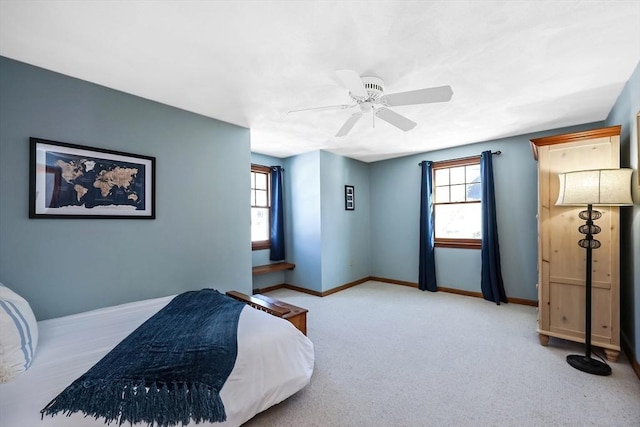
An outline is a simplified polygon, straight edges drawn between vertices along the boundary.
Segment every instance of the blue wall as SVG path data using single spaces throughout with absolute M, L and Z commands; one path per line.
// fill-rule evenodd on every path
M 8 59 L 0 57 L 0 281 L 28 299 L 39 320 L 144 298 L 156 297 L 204 287 L 251 292 L 250 216 L 248 191 L 249 185 L 250 143 L 249 130 L 129 95 Z M 157 157 L 156 220 L 48 219 L 28 219 L 29 140 L 30 136 Z
M 620 250 L 621 272 L 620 278 L 621 282 L 620 292 L 621 306 L 621 327 L 622 339 L 634 352 L 636 361 L 640 356 L 640 193 L 639 160 L 640 138 L 636 115 L 640 113 L 640 62 L 617 100 L 606 121 L 607 125 L 622 125 L 621 138 L 621 167 L 631 167 L 635 169 L 632 186 L 635 205 L 631 207 L 624 207 L 620 209 L 621 226 L 621 246 Z
M 340 286 L 369 276 L 371 269 L 370 185 L 369 166 L 365 163 L 321 150 L 321 191 L 322 269 L 322 291 L 327 291 Z M 344 185 L 353 185 L 355 206 L 353 211 L 345 210 Z
M 321 253 L 322 245 L 321 227 L 320 158 L 320 151 L 314 151 L 286 159 L 285 164 L 286 172 L 284 176 L 285 186 L 284 192 L 287 218 L 286 242 L 287 260 L 296 264 L 296 268 L 285 273 L 286 283 L 318 292 L 322 291 Z
M 285 197 L 287 224 L 287 260 L 297 264 L 294 272 L 270 273 L 257 287 L 286 283 L 319 292 L 325 292 L 345 284 L 371 276 L 416 283 L 418 278 L 420 169 L 418 163 L 423 160 L 437 161 L 480 154 L 483 150 L 502 151 L 501 155 L 493 158 L 503 276 L 508 297 L 537 301 L 537 165 L 532 153 L 530 139 L 545 136 L 604 127 L 603 121 L 578 126 L 556 129 L 381 161 L 368 164 L 324 151 L 317 151 L 285 159 Z M 470 249 L 436 248 L 436 264 L 439 286 L 480 293 L 481 254 L 479 250 Z M 348 184 L 356 187 L 356 211 L 344 211 L 344 187 Z M 269 256 L 254 254 L 254 263 L 265 263 Z M 263 160 L 276 164 L 278 159 L 262 156 Z M 254 154 L 254 162 L 261 158 Z
M 285 283 L 321 292 L 370 276 L 370 217 L 369 166 L 365 163 L 323 151 L 316 151 L 284 159 L 284 182 L 286 235 L 286 260 L 297 265 L 293 271 L 271 273 L 254 277 L 254 289 Z M 344 205 L 344 185 L 353 185 L 356 190 L 356 210 L 346 211 Z M 277 159 L 252 153 L 252 162 L 271 165 L 278 164 Z M 255 265 L 268 263 L 268 251 L 254 251 L 253 260 Z
M 438 161 L 476 155 L 486 150 L 501 151 L 502 155 L 493 157 L 494 175 L 502 268 L 502 272 L 507 296 L 537 301 L 537 220 L 537 166 L 530 147 L 530 139 L 538 137 L 601 127 L 603 123 L 594 123 L 573 127 L 565 128 L 485 142 L 371 163 L 371 210 L 372 276 L 418 283 L 420 169 L 418 163 L 424 160 Z M 475 292 L 480 292 L 481 255 L 479 250 L 470 249 L 436 248 L 436 267 L 439 286 Z

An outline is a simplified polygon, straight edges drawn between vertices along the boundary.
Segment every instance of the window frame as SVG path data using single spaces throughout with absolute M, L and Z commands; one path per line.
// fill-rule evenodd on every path
M 433 204 L 434 208 L 434 224 L 437 223 L 437 216 L 435 212 L 436 205 L 453 204 L 481 203 L 481 200 L 475 201 L 456 202 L 436 203 L 435 200 L 435 191 L 437 186 L 436 177 L 436 170 L 441 169 L 448 169 L 461 166 L 480 165 L 481 156 L 473 156 L 464 158 L 433 162 L 432 171 L 433 194 L 434 200 Z M 435 247 L 470 249 L 481 249 L 482 239 L 464 238 L 447 238 L 437 237 L 434 232 L 434 243 Z
M 271 207 L 270 202 L 271 188 L 270 167 L 256 164 L 251 164 L 251 173 L 259 173 L 267 175 L 267 195 L 268 213 L 269 233 L 269 237 L 267 240 L 253 241 L 251 242 L 252 250 L 259 250 L 270 249 L 271 243 L 270 239 L 271 229 L 270 230 L 271 222 Z M 263 206 L 257 206 L 251 203 L 250 205 L 251 209 L 256 208 L 266 208 Z M 251 191 L 255 190 L 252 181 L 250 184 L 250 189 Z

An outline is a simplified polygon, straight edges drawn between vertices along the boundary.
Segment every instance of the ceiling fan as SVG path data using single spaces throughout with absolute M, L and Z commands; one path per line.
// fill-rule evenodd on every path
M 352 70 L 338 70 L 336 74 L 341 83 L 349 92 L 352 104 L 343 104 L 308 108 L 289 111 L 289 113 L 316 110 L 336 110 L 360 107 L 360 111 L 355 112 L 350 116 L 337 133 L 336 137 L 346 136 L 365 113 L 372 112 L 375 127 L 375 116 L 406 132 L 414 128 L 418 124 L 388 108 L 400 106 L 441 102 L 446 102 L 451 99 L 453 92 L 450 86 L 442 86 L 388 94 L 384 94 L 384 81 L 377 77 L 362 77 Z

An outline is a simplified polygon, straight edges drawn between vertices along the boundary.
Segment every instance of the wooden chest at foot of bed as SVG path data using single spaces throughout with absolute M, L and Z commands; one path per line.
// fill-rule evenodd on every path
M 306 315 L 309 310 L 295 306 L 265 295 L 257 294 L 251 296 L 235 291 L 228 291 L 226 294 L 236 299 L 244 302 L 259 310 L 265 311 L 272 315 L 286 319 L 306 336 Z

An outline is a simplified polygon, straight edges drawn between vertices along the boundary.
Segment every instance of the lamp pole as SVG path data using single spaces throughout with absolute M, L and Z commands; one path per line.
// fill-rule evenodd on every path
M 586 284 L 585 282 L 586 290 L 586 310 L 587 318 L 585 328 L 585 358 L 591 358 L 591 326 L 592 304 L 592 244 L 594 240 L 591 228 L 593 225 L 592 215 L 593 211 L 590 203 L 587 210 L 588 212 L 587 228 L 589 228 L 589 233 L 587 233 L 584 240 L 586 240 Z M 595 240 L 597 242 L 599 247 L 599 242 Z
M 586 223 L 578 228 L 580 233 L 585 234 L 585 238 L 578 242 L 579 246 L 586 249 L 585 302 L 585 355 L 567 355 L 567 362 L 575 368 L 585 372 L 597 375 L 606 376 L 611 374 L 611 367 L 605 363 L 591 358 L 591 327 L 592 305 L 592 250 L 601 247 L 601 243 L 592 236 L 602 231 L 600 227 L 594 224 L 594 221 L 602 216 L 601 212 L 592 210 L 592 204 L 588 204 L 587 210 L 580 212 L 579 217 L 586 220 Z

